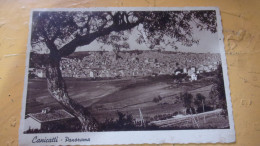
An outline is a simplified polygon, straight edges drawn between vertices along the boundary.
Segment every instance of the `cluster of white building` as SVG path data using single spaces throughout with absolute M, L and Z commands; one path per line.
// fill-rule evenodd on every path
M 124 77 L 143 76 L 147 76 L 173 74 L 184 73 L 189 75 L 193 79 L 191 80 L 196 80 L 196 75 L 202 72 L 209 72 L 216 69 L 216 65 L 220 58 L 220 54 L 194 53 L 165 53 L 152 52 L 147 51 L 138 53 L 134 52 L 120 52 L 120 58 L 116 59 L 115 54 L 108 52 L 103 52 L 103 54 L 99 52 L 90 52 L 83 57 L 66 58 L 62 58 L 60 65 L 60 69 L 62 73 L 63 77 L 84 78 L 105 78 Z M 44 67 L 36 69 L 37 68 L 30 68 L 29 71 L 33 74 L 40 78 L 45 78 L 46 76 Z M 181 72 L 180 70 L 176 71 L 179 67 L 183 69 Z M 202 64 L 204 65 L 197 65 Z
M 198 68 L 194 67 L 179 69 L 178 68 L 175 72 L 175 75 L 182 74 L 187 74 L 190 78 L 191 81 L 197 80 L 198 78 L 198 74 L 206 72 L 211 72 L 217 70 L 217 68 L 219 64 L 219 62 L 213 62 L 213 64 L 209 65 L 199 65 L 199 67 Z

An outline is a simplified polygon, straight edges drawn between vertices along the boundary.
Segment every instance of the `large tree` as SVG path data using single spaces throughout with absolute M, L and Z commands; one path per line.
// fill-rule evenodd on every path
M 211 104 L 212 104 L 214 109 L 219 108 L 223 109 L 222 110 L 222 114 L 226 117 L 228 116 L 227 105 L 225 92 L 225 88 L 223 75 L 222 66 L 223 65 L 219 64 L 217 69 L 216 72 L 216 77 L 213 81 L 214 84 L 213 85 L 209 94 L 209 95 L 211 99 Z
M 208 30 L 215 34 L 216 30 L 216 15 L 215 11 L 91 11 L 33 11 L 32 24 L 31 43 L 32 47 L 39 45 L 49 49 L 48 62 L 46 65 L 46 75 L 49 93 L 54 98 L 69 111 L 78 118 L 82 125 L 82 131 L 94 131 L 98 130 L 98 122 L 93 118 L 89 112 L 76 102 L 69 97 L 64 80 L 61 73 L 60 66 L 60 62 L 61 58 L 70 55 L 75 51 L 77 47 L 87 45 L 96 40 L 101 43 L 107 44 L 112 46 L 116 53 L 122 48 L 129 48 L 129 44 L 127 44 L 128 36 L 123 34 L 131 34 L 131 30 L 138 26 L 142 35 L 140 35 L 135 39 L 139 43 L 144 43 L 149 44 L 149 48 L 160 47 L 161 44 L 170 45 L 174 48 L 176 48 L 175 43 L 179 42 L 183 45 L 190 46 L 199 41 L 193 38 L 193 27 L 195 27 Z
M 182 95 L 183 105 L 186 109 L 186 112 L 192 114 L 193 114 L 193 108 L 194 110 L 193 106 L 194 108 L 194 102 L 193 95 L 187 92 L 186 92 Z

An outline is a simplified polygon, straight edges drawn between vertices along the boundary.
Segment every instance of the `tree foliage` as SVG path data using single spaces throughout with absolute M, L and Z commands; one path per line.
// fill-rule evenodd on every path
M 117 118 L 116 120 L 112 118 L 110 119 L 106 119 L 104 123 L 101 124 L 101 130 L 104 131 L 110 131 L 127 130 L 133 130 L 138 129 L 138 128 L 134 121 L 132 114 L 126 114 L 120 111 L 117 111 L 116 114 L 117 114 Z
M 223 73 L 221 64 L 220 64 L 217 69 L 216 72 L 216 79 L 214 80 L 214 84 L 212 88 L 211 89 L 209 96 L 210 96 L 212 102 L 214 102 L 211 104 L 215 105 L 215 108 L 222 108 L 223 110 L 224 115 L 227 115 L 227 107 L 225 91 L 224 81 L 223 77 Z
M 215 33 L 216 31 L 216 17 L 215 11 L 128 11 L 100 11 L 96 12 L 84 11 L 74 11 L 70 12 L 64 11 L 34 11 L 33 16 L 32 31 L 31 40 L 32 46 L 42 44 L 46 46 L 52 52 L 57 51 L 60 56 L 66 56 L 74 52 L 77 47 L 89 44 L 90 43 L 95 40 L 111 45 L 116 49 L 123 48 L 129 48 L 129 44 L 125 43 L 128 38 L 126 34 L 131 33 L 131 29 L 135 27 L 141 27 L 142 34 L 135 40 L 140 43 L 149 43 L 151 50 L 162 43 L 176 47 L 175 42 L 180 42 L 184 45 L 189 46 L 199 41 L 192 37 L 193 33 L 192 30 L 194 26 L 200 29 L 205 29 Z M 193 23 L 196 25 L 191 25 Z
M 197 107 L 203 106 L 202 105 L 202 103 L 205 103 L 205 99 L 206 97 L 200 93 L 196 94 L 196 100 L 195 98 L 194 104 L 198 106 Z
M 193 107 L 192 103 L 193 105 L 193 98 L 192 94 L 191 94 L 187 92 L 186 92 L 182 95 L 183 101 L 184 108 L 185 106 L 188 110 L 189 109 Z

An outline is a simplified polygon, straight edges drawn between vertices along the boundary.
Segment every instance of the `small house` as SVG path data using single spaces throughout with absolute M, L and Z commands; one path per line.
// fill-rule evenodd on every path
M 190 80 L 192 81 L 197 80 L 197 76 L 194 72 L 192 75 L 191 73 Z
M 183 73 L 186 74 L 187 74 L 187 68 L 183 68 Z
M 25 123 L 24 131 L 33 130 L 50 130 L 57 127 L 62 126 L 63 126 L 68 122 L 71 120 L 73 120 L 75 117 L 63 109 L 51 111 L 51 109 L 50 108 L 46 108 L 41 111 L 43 112 L 37 113 L 31 113 L 26 116 Z
M 182 73 L 182 69 L 178 69 L 180 68 L 176 69 L 174 74 L 177 75 Z
M 90 78 L 94 78 L 94 74 L 93 71 L 90 71 L 89 74 Z
M 41 68 L 42 69 L 36 69 L 35 71 L 35 75 L 40 78 L 46 78 L 46 76 L 45 69 Z
M 190 76 L 196 72 L 196 68 L 195 67 L 191 67 L 188 71 L 188 76 Z

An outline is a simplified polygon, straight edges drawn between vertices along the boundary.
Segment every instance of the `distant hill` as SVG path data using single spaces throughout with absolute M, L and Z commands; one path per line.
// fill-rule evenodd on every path
M 157 52 L 161 54 L 175 54 L 180 57 L 182 56 L 180 55 L 191 54 L 211 54 L 217 54 L 215 53 L 195 53 L 179 52 L 167 51 L 149 50 L 123 50 L 125 51 L 121 51 L 120 54 L 128 53 L 131 55 L 136 54 L 134 55 L 139 55 L 145 53 L 155 53 Z M 48 59 L 48 54 L 38 54 L 34 52 L 31 52 L 30 55 L 30 68 L 39 68 L 43 66 L 47 63 Z M 79 52 L 75 52 L 68 56 L 63 58 L 71 58 L 69 59 L 75 58 L 82 59 L 87 56 L 97 53 L 101 55 L 105 53 L 106 55 L 109 51 L 81 51 Z M 111 53 L 112 54 L 114 53 L 110 51 Z

